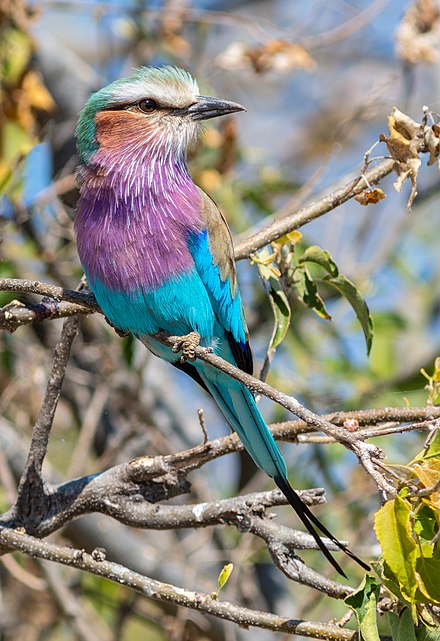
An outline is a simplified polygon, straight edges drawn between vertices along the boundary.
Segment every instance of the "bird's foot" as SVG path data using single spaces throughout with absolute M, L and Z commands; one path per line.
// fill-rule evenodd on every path
M 200 343 L 200 335 L 195 332 L 191 332 L 184 336 L 180 337 L 173 345 L 172 350 L 175 353 L 182 351 L 181 359 L 180 357 L 181 362 L 190 361 L 195 361 L 196 357 L 196 349 Z

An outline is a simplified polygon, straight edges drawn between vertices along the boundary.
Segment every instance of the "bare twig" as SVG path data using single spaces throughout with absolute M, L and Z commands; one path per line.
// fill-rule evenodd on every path
M 33 432 L 28 458 L 19 484 L 17 498 L 14 510 L 18 523 L 25 518 L 29 531 L 33 531 L 32 524 L 35 526 L 44 517 L 47 508 L 45 498 L 45 492 L 41 473 L 43 461 L 46 454 L 51 427 L 57 406 L 72 344 L 77 332 L 78 317 L 72 317 L 65 320 L 63 326 L 60 338 L 55 350 L 50 378 L 47 385 L 46 392 Z
M 196 357 L 244 384 L 252 392 L 262 394 L 284 407 L 302 419 L 308 424 L 334 438 L 357 455 L 359 461 L 366 471 L 373 479 L 380 490 L 393 495 L 396 491 L 386 480 L 384 476 L 376 470 L 373 460 L 382 456 L 380 448 L 361 442 L 347 431 L 330 423 L 301 405 L 294 397 L 286 395 L 265 383 L 253 377 L 217 356 L 211 350 L 199 346 L 195 350 Z M 169 337 L 159 333 L 156 338 L 164 344 L 171 346 L 176 344 L 180 337 Z
M 235 260 L 241 260 L 247 258 L 254 252 L 274 240 L 293 230 L 301 227 L 315 219 L 331 211 L 359 194 L 365 187 L 362 175 L 357 175 L 348 185 L 335 189 L 323 197 L 304 207 L 297 212 L 278 220 L 236 245 L 235 250 Z M 370 184 L 376 184 L 386 176 L 391 173 L 394 167 L 394 160 L 388 159 L 364 173 Z

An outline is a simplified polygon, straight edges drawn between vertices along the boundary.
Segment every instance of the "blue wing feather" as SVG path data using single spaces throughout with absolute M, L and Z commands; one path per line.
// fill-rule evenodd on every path
M 236 365 L 246 372 L 252 375 L 253 369 L 252 351 L 248 340 L 246 323 L 244 316 L 240 293 L 235 282 L 235 268 L 232 256 L 227 254 L 232 253 L 232 246 L 227 225 L 216 206 L 212 203 L 210 210 L 211 217 L 216 215 L 214 231 L 217 242 L 227 255 L 223 255 L 218 251 L 214 257 L 212 246 L 216 247 L 210 236 L 208 228 L 191 235 L 188 242 L 190 251 L 198 273 L 206 288 L 213 310 L 220 325 L 224 331 L 224 338 L 228 341 Z M 218 242 L 219 235 L 223 242 Z M 224 267 L 228 265 L 228 270 Z M 212 226 L 212 217 L 210 221 Z

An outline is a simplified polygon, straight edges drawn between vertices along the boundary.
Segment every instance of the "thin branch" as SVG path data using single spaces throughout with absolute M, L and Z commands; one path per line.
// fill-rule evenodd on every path
M 61 387 L 63 382 L 72 344 L 77 332 L 78 322 L 78 317 L 74 316 L 65 320 L 62 329 L 60 339 L 55 349 L 51 373 L 48 382 L 44 399 L 36 422 L 33 429 L 32 438 L 27 461 L 19 484 L 16 503 L 14 509 L 18 524 L 25 514 L 27 522 L 38 522 L 46 513 L 45 493 L 42 476 L 42 466 L 47 450 L 50 432 L 61 391 Z
M 347 431 L 327 421 L 309 410 L 299 403 L 293 396 L 289 396 L 253 377 L 214 354 L 210 349 L 198 346 L 195 350 L 196 357 L 244 384 L 250 390 L 255 393 L 261 394 L 274 401 L 302 419 L 308 424 L 332 437 L 355 453 L 364 469 L 373 479 L 381 491 L 393 495 L 396 491 L 386 480 L 382 474 L 375 469 L 373 461 L 383 456 L 380 448 L 363 443 Z M 154 337 L 165 345 L 173 346 L 180 341 L 182 337 L 170 337 L 163 334 L 158 334 Z
M 85 551 L 59 546 L 4 527 L 0 532 L 0 542 L 10 550 L 18 550 L 35 558 L 45 559 L 89 572 L 130 588 L 144 595 L 157 600 L 169 602 L 233 622 L 246 627 L 252 626 L 301 636 L 334 641 L 354 641 L 357 635 L 355 631 L 342 629 L 334 624 L 297 620 L 238 606 L 228 602 L 220 601 L 207 594 L 191 591 L 155 580 L 137 573 L 121 565 L 104 560 L 99 561 Z
M 295 213 L 273 222 L 248 238 L 238 243 L 235 248 L 235 257 L 237 261 L 247 258 L 254 252 L 271 242 L 291 231 L 300 228 L 315 219 L 335 209 L 342 204 L 353 198 L 365 189 L 365 185 L 362 179 L 363 174 L 367 177 L 369 184 L 377 184 L 386 176 L 391 173 L 395 165 L 395 161 L 388 158 L 375 167 L 357 176 L 347 185 L 335 189 L 323 197 L 304 207 Z
M 246 519 L 256 515 L 263 515 L 266 510 L 277 506 L 286 505 L 287 501 L 279 490 L 274 490 L 197 504 L 181 505 L 157 505 L 155 501 L 167 498 L 165 490 L 169 488 L 167 479 L 150 484 L 129 479 L 130 463 L 124 463 L 100 474 L 88 476 L 61 484 L 46 492 L 47 510 L 38 524 L 34 525 L 34 534 L 39 537 L 46 537 L 73 519 L 88 513 L 103 513 L 131 527 L 158 530 L 193 528 L 200 528 L 221 524 L 233 525 L 240 530 L 253 529 Z M 284 542 L 299 549 L 316 549 L 316 544 L 308 534 L 297 532 L 294 536 L 289 529 L 289 539 Z M 325 493 L 321 487 L 299 492 L 308 506 L 325 503 Z M 11 510 L 2 516 L 2 525 L 9 527 L 18 527 L 22 521 Z M 262 535 L 261 532 L 255 534 L 267 541 L 268 534 Z M 329 549 L 336 549 L 330 541 Z M 26 521 L 24 529 L 30 529 Z

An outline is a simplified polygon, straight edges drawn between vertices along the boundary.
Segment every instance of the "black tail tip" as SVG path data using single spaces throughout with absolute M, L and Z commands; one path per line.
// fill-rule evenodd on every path
M 315 540 L 318 546 L 331 564 L 341 576 L 347 579 L 348 577 L 339 564 L 334 558 L 320 537 L 316 529 L 317 528 L 338 547 L 342 551 L 362 567 L 367 572 L 371 570 L 370 566 L 354 554 L 349 548 L 345 546 L 324 526 L 303 501 L 297 492 L 291 486 L 288 480 L 282 477 L 276 477 L 274 480 L 309 532 Z

